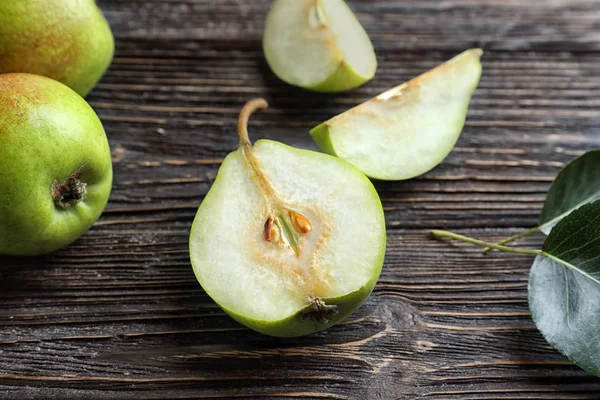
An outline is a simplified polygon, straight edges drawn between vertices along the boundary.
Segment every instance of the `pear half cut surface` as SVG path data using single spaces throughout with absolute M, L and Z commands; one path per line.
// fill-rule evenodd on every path
M 200 206 L 191 230 L 190 241 L 190 258 L 198 281 L 210 297 L 231 317 L 250 328 L 268 335 L 286 337 L 299 336 L 323 330 L 345 319 L 365 301 L 376 284 L 382 268 L 386 242 L 384 214 L 378 194 L 366 176 L 349 164 L 337 158 L 316 152 L 296 149 L 271 140 L 259 140 L 253 146 L 249 141 L 246 126 L 251 113 L 268 105 L 263 99 L 256 99 L 248 103 L 241 112 L 239 126 L 240 147 L 226 157 L 209 192 Z
M 482 71 L 480 60 L 482 53 L 481 49 L 471 49 L 421 75 L 331 119 L 311 130 L 311 135 L 322 150 L 348 161 L 370 177 L 383 180 L 404 180 L 413 178 L 432 170 L 449 155 L 461 134 L 472 95 L 478 85 Z
M 343 0 L 275 0 L 266 21 L 263 43 L 263 47 L 266 59 L 272 70 L 278 77 L 289 84 L 320 92 L 342 92 L 358 87 L 371 79 L 376 72 L 377 62 L 373 46 L 366 32 L 351 10 Z

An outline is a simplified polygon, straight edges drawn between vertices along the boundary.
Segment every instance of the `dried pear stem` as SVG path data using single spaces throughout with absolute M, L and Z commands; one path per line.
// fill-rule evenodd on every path
M 248 101 L 242 109 L 239 118 L 238 123 L 238 127 L 239 147 L 252 147 L 252 144 L 249 138 L 249 134 L 247 128 L 250 116 L 254 113 L 259 110 L 268 108 L 268 102 L 262 98 L 259 98 Z
M 247 128 L 250 116 L 258 110 L 268 108 L 268 104 L 266 100 L 261 98 L 251 100 L 242 108 L 238 122 L 238 128 L 239 146 L 242 150 L 245 157 L 252 171 L 257 183 L 262 190 L 268 203 L 272 207 L 275 199 L 277 198 L 270 184 L 260 169 L 258 160 L 254 156 L 252 149 L 253 146 L 249 138 L 249 134 Z

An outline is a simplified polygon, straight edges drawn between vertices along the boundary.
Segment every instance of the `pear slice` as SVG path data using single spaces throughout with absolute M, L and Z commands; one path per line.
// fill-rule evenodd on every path
M 421 75 L 331 119 L 311 130 L 311 135 L 322 150 L 348 161 L 370 177 L 383 180 L 403 180 L 412 178 L 430 171 L 445 159 L 456 144 L 464 125 L 470 100 L 478 84 L 482 71 L 480 60 L 482 53 L 481 49 L 471 49 Z
M 251 113 L 268 105 L 263 99 L 257 99 L 248 103 L 241 112 L 239 123 L 239 148 L 226 157 L 210 190 L 198 210 L 190 235 L 190 258 L 198 281 L 210 297 L 227 313 L 237 321 L 255 330 L 269 335 L 287 337 L 304 335 L 325 329 L 343 320 L 361 305 L 370 294 L 381 272 L 386 242 L 384 214 L 378 194 L 366 176 L 345 161 L 317 152 L 295 149 L 274 141 L 260 140 L 254 146 L 249 142 L 246 124 Z
M 289 84 L 320 92 L 343 92 L 357 87 L 372 79 L 377 68 L 377 62 L 372 43 L 358 20 L 343 0 L 275 0 L 266 21 L 263 43 L 264 52 L 268 63 L 275 74 L 281 79 Z

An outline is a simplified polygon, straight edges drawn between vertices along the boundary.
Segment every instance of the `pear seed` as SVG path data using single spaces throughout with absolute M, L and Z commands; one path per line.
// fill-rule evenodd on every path
M 307 218 L 300 214 L 296 212 L 290 210 L 289 215 L 292 223 L 297 230 L 302 234 L 306 234 L 312 231 L 312 226 L 310 222 Z
M 269 242 L 278 242 L 280 239 L 280 234 L 278 226 L 274 223 L 274 219 L 270 216 L 265 223 L 264 228 L 264 238 Z

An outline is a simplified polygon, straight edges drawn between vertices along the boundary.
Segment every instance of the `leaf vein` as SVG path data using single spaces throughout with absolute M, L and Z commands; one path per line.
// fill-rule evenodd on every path
M 564 251 L 560 253 L 554 253 L 555 256 L 560 258 L 564 258 L 564 254 L 565 255 L 571 252 L 580 250 L 586 247 L 595 242 L 600 240 L 600 237 L 598 237 L 594 239 L 586 243 L 585 243 L 581 246 L 572 248 Z
M 600 280 L 592 275 L 584 271 L 572 264 L 555 256 L 551 254 L 546 252 L 542 252 L 543 255 L 553 260 L 558 262 L 563 265 L 577 272 L 591 280 L 597 284 L 600 285 Z
M 587 228 L 587 227 L 597 220 L 600 219 L 600 212 L 599 214 L 595 216 L 592 220 L 583 225 L 577 230 L 573 232 L 569 235 L 559 244 L 555 246 L 550 243 L 548 244 L 548 248 L 552 248 L 555 250 L 557 250 L 572 238 L 578 234 L 583 230 Z

